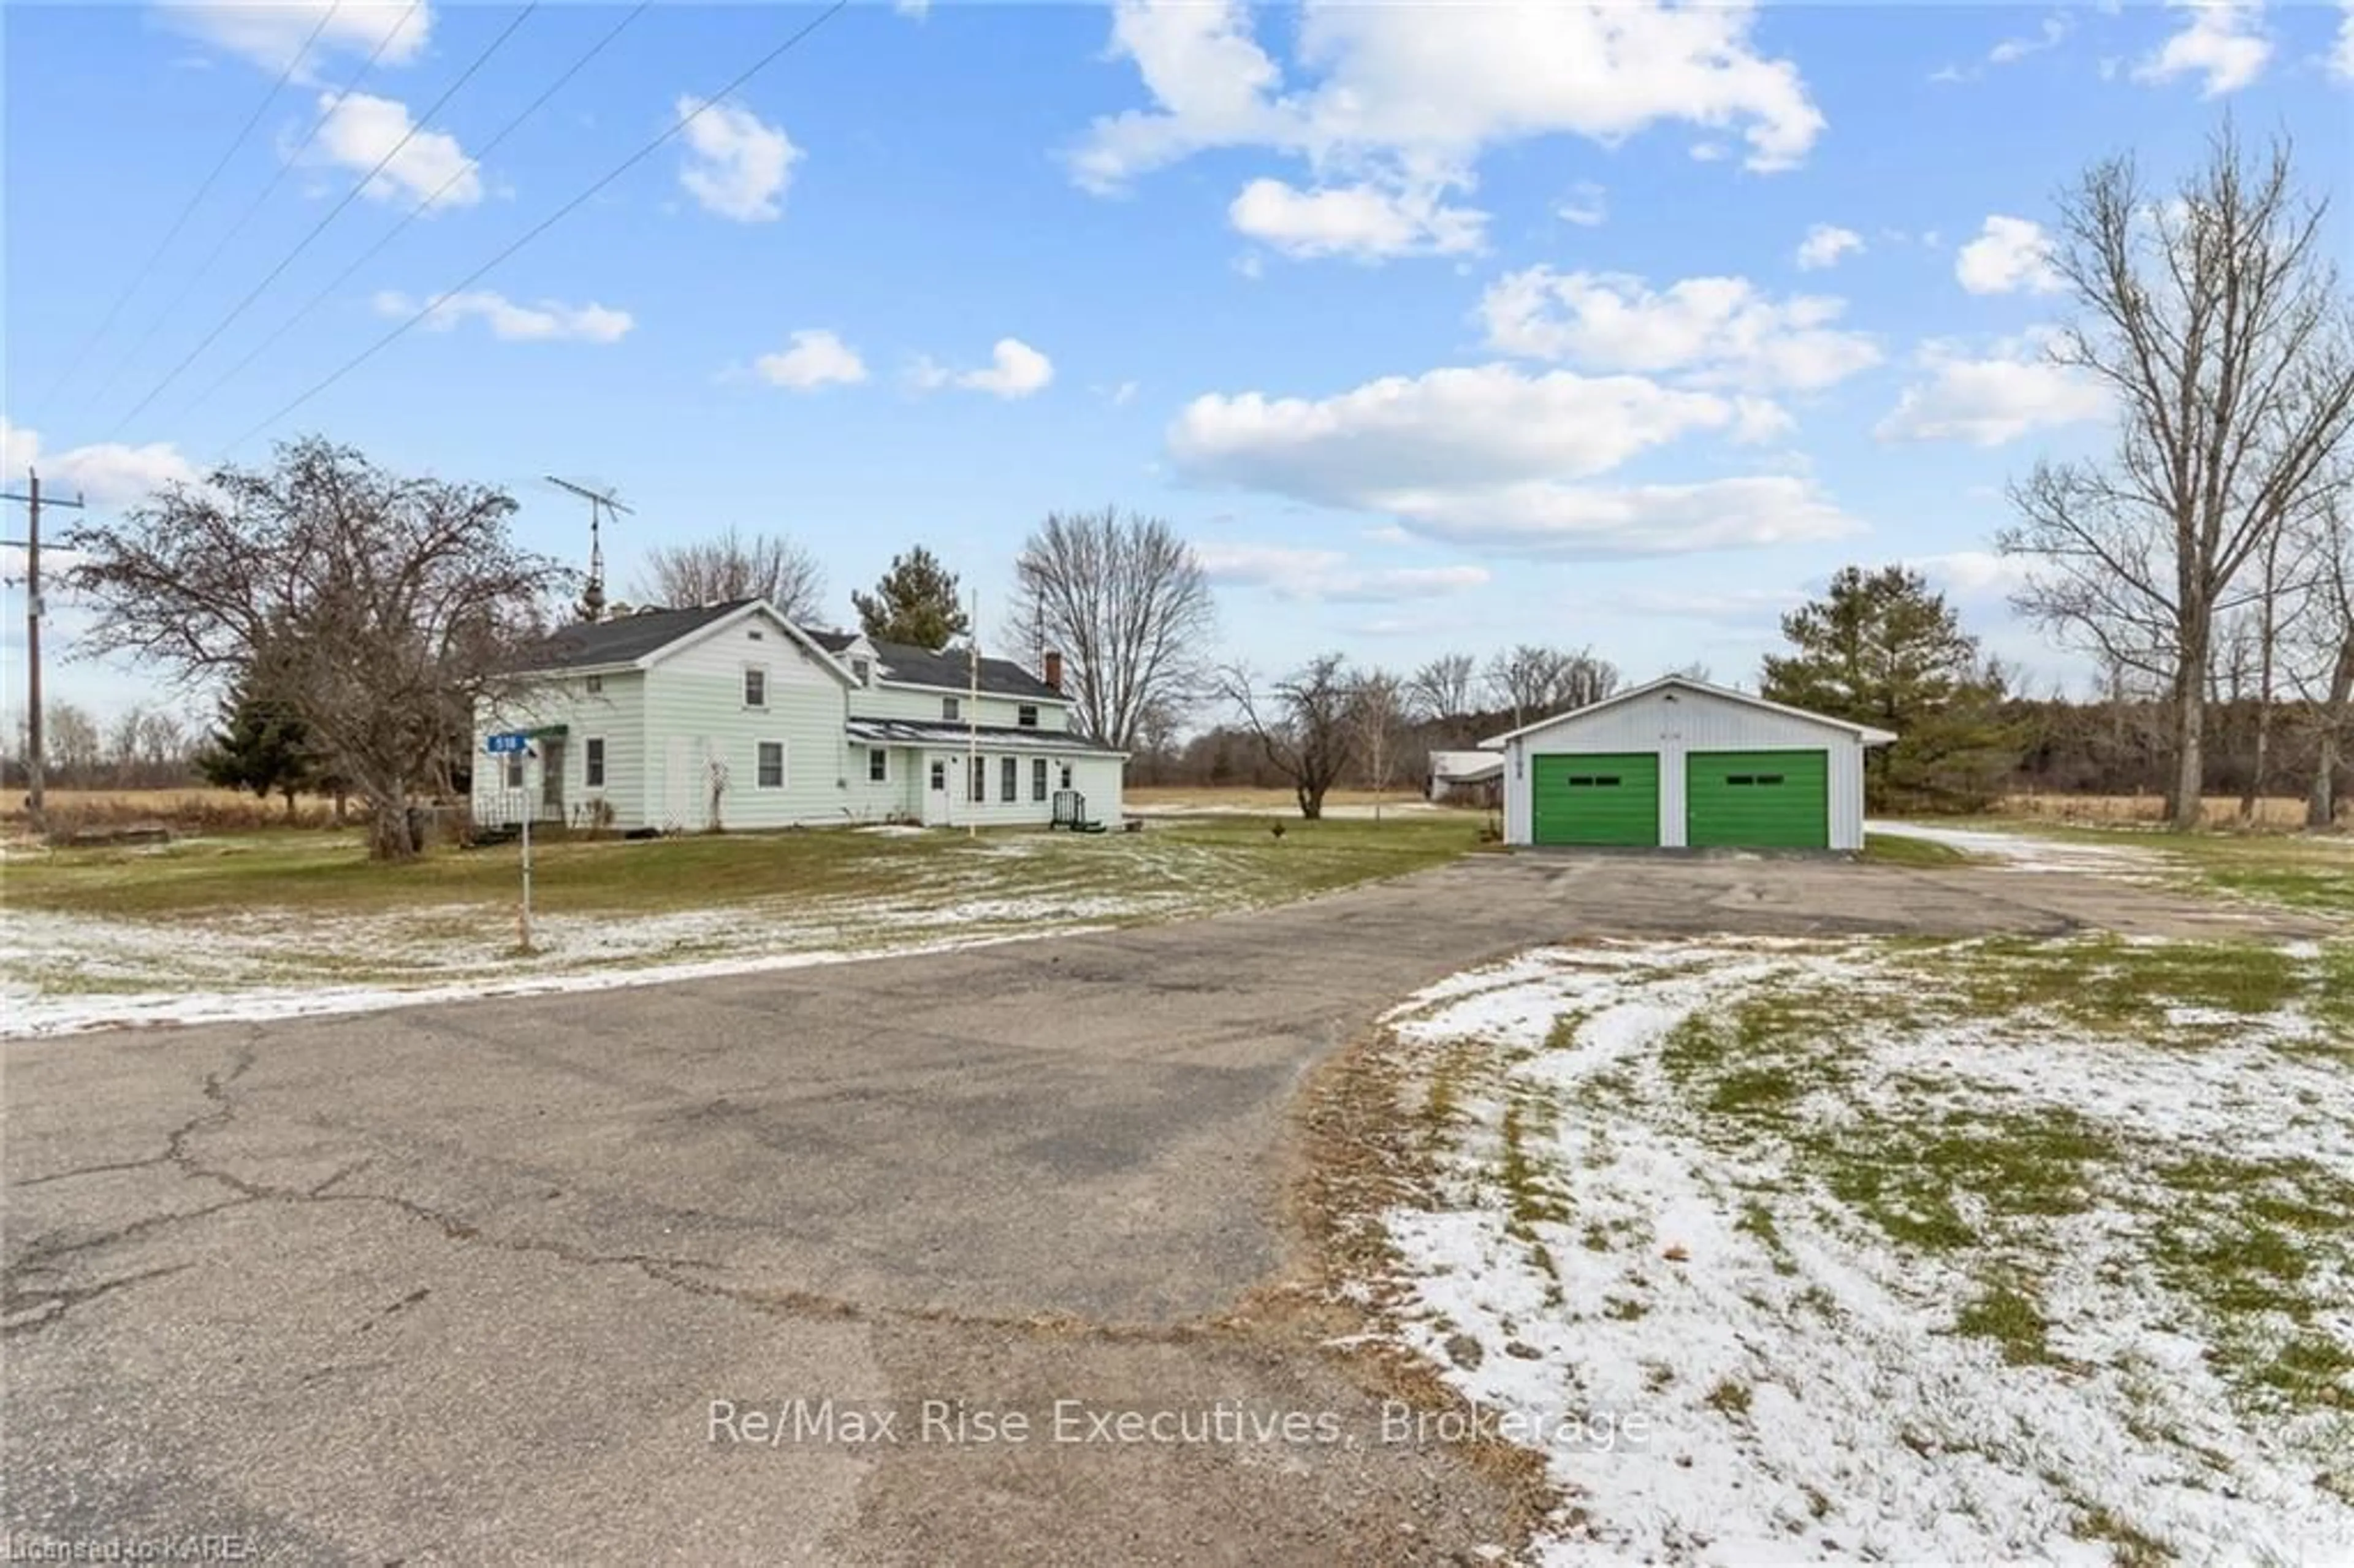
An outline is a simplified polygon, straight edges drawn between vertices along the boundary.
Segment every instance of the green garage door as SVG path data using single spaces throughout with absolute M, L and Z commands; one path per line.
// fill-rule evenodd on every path
M 1532 840 L 1535 844 L 1656 846 L 1659 842 L 1659 759 L 1655 754 L 1535 756 L 1532 760 Z
M 1694 752 L 1687 760 L 1687 843 L 1691 846 L 1826 848 L 1829 843 L 1827 751 L 1768 751 L 1765 752 Z

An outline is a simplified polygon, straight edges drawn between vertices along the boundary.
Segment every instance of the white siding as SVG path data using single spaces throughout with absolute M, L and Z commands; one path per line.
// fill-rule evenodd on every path
M 483 745 L 490 733 L 564 725 L 568 728 L 563 751 L 564 795 L 568 821 L 574 808 L 601 798 L 611 805 L 617 827 L 639 826 L 643 814 L 646 747 L 644 675 L 634 671 L 606 673 L 595 678 L 600 691 L 589 692 L 590 677 L 578 675 L 542 682 L 494 707 L 487 705 L 476 715 L 472 799 L 476 819 L 486 821 L 516 820 L 525 804 L 540 801 L 544 778 L 540 758 L 526 758 L 525 790 L 513 792 L 504 789 L 502 759 L 484 755 Z M 586 784 L 587 739 L 605 741 L 605 786 L 594 789 Z
M 1115 826 L 1122 820 L 1123 760 L 1115 757 L 1061 756 L 981 748 L 977 759 L 986 780 L 986 798 L 978 803 L 970 799 L 966 751 L 950 747 L 894 752 L 894 758 L 914 758 L 910 771 L 918 792 L 928 788 L 929 765 L 936 759 L 945 764 L 949 783 L 948 824 L 994 827 L 1046 825 L 1052 821 L 1053 798 L 1061 788 L 1062 768 L 1072 769 L 1072 787 L 1085 796 L 1089 818 Z M 1002 798 L 1002 760 L 1009 756 L 1015 762 L 1016 799 L 1009 803 Z M 1033 799 L 1034 765 L 1042 756 L 1047 766 L 1047 786 L 1044 800 Z M 921 813 L 920 792 L 910 815 Z
M 1511 741 L 1506 747 L 1506 841 L 1523 845 L 1532 842 L 1528 759 L 1538 755 L 1655 753 L 1659 757 L 1660 843 L 1667 848 L 1685 846 L 1685 755 L 1697 751 L 1816 750 L 1828 752 L 1829 842 L 1833 850 L 1855 851 L 1862 847 L 1862 745 L 1856 734 L 1834 723 L 1790 715 L 1692 688 L 1676 687 L 1562 718 Z
M 695 832 L 710 827 L 713 765 L 725 768 L 726 786 L 720 796 L 719 822 L 727 829 L 755 829 L 857 820 L 850 798 L 851 749 L 843 732 L 843 682 L 776 621 L 763 615 L 718 625 L 663 652 L 646 673 L 649 825 Z M 763 788 L 758 781 L 758 749 L 765 741 L 783 744 L 785 767 L 781 787 Z M 765 704 L 756 709 L 746 703 L 746 670 L 752 665 L 765 671 Z

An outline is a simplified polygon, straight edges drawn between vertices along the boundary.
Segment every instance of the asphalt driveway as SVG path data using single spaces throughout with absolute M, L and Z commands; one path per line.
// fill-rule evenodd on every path
M 2168 932 L 2233 924 L 2205 907 L 2081 879 L 1776 860 L 1495 856 L 1271 912 L 1082 938 L 591 994 L 423 1007 L 321 1021 L 137 1032 L 10 1044 L 5 1050 L 6 1520 L 13 1544 L 224 1537 L 250 1556 L 286 1562 L 1441 1560 L 1511 1535 L 1518 1497 L 1458 1445 L 1389 1441 L 1373 1383 L 1265 1303 L 1290 1264 L 1286 1122 L 1304 1074 L 1402 995 L 1454 969 L 1524 946 L 1583 934 L 2061 931 L 2078 922 Z

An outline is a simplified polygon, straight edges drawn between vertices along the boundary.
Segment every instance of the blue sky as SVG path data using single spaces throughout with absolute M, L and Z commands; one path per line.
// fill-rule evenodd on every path
M 261 424 L 671 125 L 817 12 L 769 5 L 655 5 L 491 152 L 481 149 L 627 12 L 551 3 L 515 23 L 515 5 L 320 4 L 6 7 L 5 462 L 121 507 L 151 483 L 318 430 L 397 467 L 511 486 L 526 542 L 577 560 L 586 550 L 584 511 L 537 476 L 593 476 L 637 507 L 608 544 L 612 587 L 626 595 L 644 548 L 729 524 L 795 535 L 827 565 L 834 614 L 908 544 L 933 546 L 996 615 L 1023 534 L 1048 510 L 1117 504 L 1168 516 L 1218 580 L 1225 654 L 1275 669 L 1330 646 L 1385 666 L 1527 640 L 1593 645 L 1638 679 L 1691 661 L 1747 683 L 1783 610 L 1846 562 L 1923 562 L 1993 646 L 2047 683 L 2077 667 L 2008 616 L 1992 545 L 2006 477 L 2104 440 L 2098 395 L 2041 362 L 2039 336 L 2068 313 L 2041 256 L 2058 189 L 2094 157 L 2129 150 L 2168 184 L 2228 111 L 2253 134 L 2288 130 L 2316 192 L 2349 185 L 2349 12 L 2337 7 L 1604 6 L 854 5 L 378 355 L 258 434 Z M 137 671 L 64 662 L 51 690 L 104 711 L 154 694 Z M 291 75 L 151 271 L 140 267 L 291 61 Z M 360 192 L 176 379 L 165 377 L 356 186 Z M 20 708 L 21 589 L 6 599 L 7 712 Z M 255 346 L 388 233 L 392 239 L 275 342 Z

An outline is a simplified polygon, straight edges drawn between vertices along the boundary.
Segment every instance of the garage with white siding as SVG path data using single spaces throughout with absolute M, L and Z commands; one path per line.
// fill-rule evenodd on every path
M 1483 743 L 1502 753 L 1506 841 L 1511 844 L 1538 846 L 1861 850 L 1863 841 L 1863 758 L 1866 748 L 1894 741 L 1890 732 L 1780 705 L 1682 676 L 1669 676 L 1585 707 L 1550 716 Z

